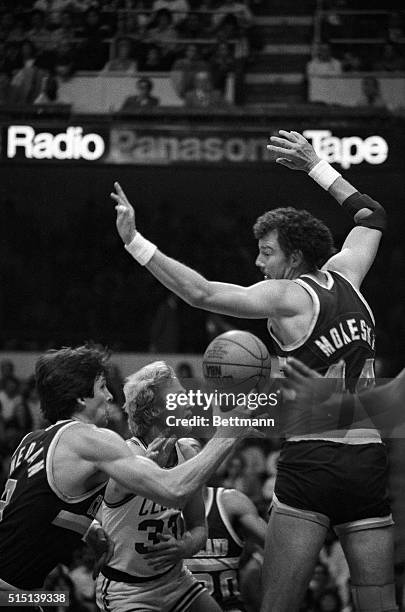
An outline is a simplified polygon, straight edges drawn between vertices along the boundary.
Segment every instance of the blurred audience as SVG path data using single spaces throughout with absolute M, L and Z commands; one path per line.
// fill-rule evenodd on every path
M 167 9 L 171 13 L 174 25 L 178 25 L 186 18 L 190 8 L 187 0 L 154 0 L 152 7 L 153 11 L 158 12 L 162 9 Z
M 376 77 L 372 76 L 367 76 L 362 79 L 361 84 L 362 93 L 357 103 L 358 106 L 380 108 L 385 108 L 386 104 L 383 98 L 381 93 L 380 82 Z
M 116 53 L 114 58 L 106 63 L 103 69 L 103 73 L 113 72 L 117 72 L 117 71 L 125 73 L 129 75 L 134 75 L 137 71 L 137 63 L 132 56 L 132 43 L 130 38 L 124 37 L 116 40 Z
M 58 95 L 58 82 L 54 75 L 48 74 L 42 78 L 41 87 L 40 93 L 33 103 L 36 105 L 48 105 L 59 104 L 60 102 Z
M 186 46 L 183 56 L 175 61 L 172 67 L 171 74 L 172 83 L 176 91 L 180 97 L 184 97 L 185 94 L 193 88 L 195 75 L 199 72 L 208 70 L 209 66 L 205 60 L 201 58 L 198 46 L 195 44 L 190 44 Z
M 188 108 L 220 108 L 226 106 L 226 103 L 220 90 L 214 88 L 211 75 L 208 71 L 204 71 L 194 74 L 194 87 L 185 94 L 185 103 Z
M 342 74 L 342 66 L 340 61 L 332 56 L 330 45 L 323 43 L 318 46 L 312 59 L 308 63 L 306 69 L 308 77 L 315 76 L 336 76 Z
M 159 99 L 152 95 L 153 83 L 148 77 L 143 77 L 137 80 L 136 85 L 137 94 L 135 96 L 131 96 L 126 99 L 120 109 L 122 111 L 127 111 L 138 110 L 141 108 L 152 108 L 159 105 Z

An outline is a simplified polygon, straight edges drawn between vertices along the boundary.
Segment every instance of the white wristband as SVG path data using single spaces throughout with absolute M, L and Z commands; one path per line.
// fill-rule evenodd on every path
M 132 255 L 137 262 L 143 266 L 147 264 L 153 256 L 158 247 L 146 239 L 138 232 L 136 232 L 135 236 L 131 243 L 127 245 L 125 245 L 125 249 Z
M 329 163 L 324 160 L 321 160 L 316 164 L 308 174 L 312 179 L 320 185 L 323 189 L 328 190 L 337 178 L 341 177 L 341 174 L 334 169 Z

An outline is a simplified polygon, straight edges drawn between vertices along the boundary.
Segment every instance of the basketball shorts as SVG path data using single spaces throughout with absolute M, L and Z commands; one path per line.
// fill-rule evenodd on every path
M 131 584 L 113 581 L 100 574 L 96 584 L 96 599 L 98 607 L 104 612 L 186 612 L 194 601 L 206 590 L 191 574 L 186 568 L 178 565 L 160 578 L 137 584 Z
M 285 442 L 280 455 L 274 493 L 274 511 L 297 516 L 318 522 L 326 527 L 333 527 L 337 533 L 386 526 L 393 524 L 387 492 L 387 455 L 384 443 L 348 444 L 319 440 L 313 441 L 305 440 Z

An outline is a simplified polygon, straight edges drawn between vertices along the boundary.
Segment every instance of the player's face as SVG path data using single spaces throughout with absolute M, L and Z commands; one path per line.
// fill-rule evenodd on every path
M 85 398 L 86 403 L 85 414 L 93 422 L 97 420 L 100 412 L 103 411 L 107 417 L 108 411 L 108 403 L 112 401 L 112 396 L 107 386 L 105 377 L 102 375 L 95 379 L 93 387 L 93 398 Z
M 163 395 L 165 401 L 168 394 L 175 394 L 176 395 L 185 394 L 186 392 L 185 388 L 181 384 L 177 377 L 170 380 L 165 387 Z M 176 418 L 183 419 L 189 419 L 192 415 L 191 406 L 187 404 L 186 406 L 180 405 L 176 401 L 176 408 L 169 413 L 165 414 L 165 418 L 168 414 L 172 415 Z M 183 426 L 176 428 L 176 432 L 172 427 L 174 433 L 179 437 L 187 434 L 191 431 L 191 427 L 181 425 Z M 171 400 L 174 396 L 172 395 Z M 166 400 L 165 403 L 166 406 Z
M 272 230 L 258 241 L 259 253 L 255 263 L 262 273 L 265 279 L 285 279 L 292 278 L 293 270 L 290 264 L 290 258 L 285 255 L 279 244 L 277 230 Z

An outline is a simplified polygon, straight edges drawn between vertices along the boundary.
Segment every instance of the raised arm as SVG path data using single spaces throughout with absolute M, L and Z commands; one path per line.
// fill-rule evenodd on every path
M 279 314 L 286 316 L 293 316 L 308 308 L 308 295 L 297 284 L 287 280 L 267 280 L 248 287 L 225 283 L 208 281 L 202 275 L 181 263 L 165 255 L 154 245 L 142 237 L 136 228 L 134 210 L 119 184 L 115 183 L 116 193 L 110 194 L 117 204 L 117 228 L 126 248 L 139 263 L 144 266 L 166 287 L 192 306 L 221 314 L 246 318 L 266 318 Z
M 89 475 L 94 473 L 94 469 L 104 473 L 115 480 L 127 489 L 163 505 L 171 507 L 184 507 L 191 495 L 200 488 L 230 452 L 236 441 L 236 436 L 240 438 L 247 435 L 248 429 L 239 428 L 234 431 L 235 438 L 225 437 L 230 435 L 230 431 L 219 430 L 198 456 L 178 466 L 168 470 L 161 468 L 148 458 L 140 456 L 133 456 L 124 441 L 116 434 L 107 430 L 99 430 L 85 427 L 72 441 L 72 451 L 76 454 L 78 462 L 87 462 Z
M 275 161 L 291 169 L 304 171 L 329 193 L 353 218 L 356 224 L 347 237 L 340 252 L 335 255 L 325 264 L 324 269 L 335 270 L 346 276 L 356 287 L 360 286 L 375 258 L 383 231 L 386 225 L 386 216 L 383 207 L 368 196 L 360 193 L 356 189 L 325 161 L 320 159 L 314 149 L 304 137 L 297 132 L 280 130 L 281 137 L 271 136 L 271 144 L 267 147 L 280 156 Z

